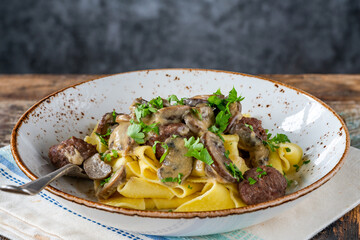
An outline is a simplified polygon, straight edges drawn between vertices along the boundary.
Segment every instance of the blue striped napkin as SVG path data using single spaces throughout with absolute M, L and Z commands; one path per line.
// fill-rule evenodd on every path
M 206 239 L 234 240 L 289 239 L 308 239 L 353 208 L 360 204 L 360 155 L 360 150 L 351 147 L 343 168 L 329 181 L 323 186 L 309 194 L 305 199 L 291 209 L 287 210 L 276 217 L 265 222 L 248 228 L 227 233 L 194 237 L 166 237 L 136 234 L 103 224 L 63 205 L 58 201 L 58 197 L 46 191 L 42 192 L 35 196 L 24 196 L 4 192 L 0 192 L 0 234 L 12 239 L 104 239 L 108 240 L 119 239 L 150 240 L 148 239 L 165 240 L 170 239 L 174 240 L 191 239 L 201 240 Z M 6 184 L 21 185 L 29 180 L 16 164 L 10 152 L 10 146 L 0 148 L 0 185 Z
M 136 240 L 147 239 L 165 240 L 170 239 L 196 239 L 200 240 L 205 239 L 209 240 L 213 239 L 232 240 L 239 239 L 258 240 L 262 239 L 244 230 L 241 230 L 222 234 L 194 237 L 184 237 L 180 238 L 174 237 L 166 237 L 138 234 L 129 232 L 103 224 L 66 207 L 56 200 L 56 196 L 44 190 L 35 196 L 26 196 L 0 192 L 0 230 L 0 234 L 4 235 L 12 239 L 24 238 L 26 239 L 30 236 L 39 238 L 40 236 L 52 239 L 119 239 L 119 238 Z M 7 146 L 0 149 L 0 185 L 6 184 L 21 185 L 30 180 L 17 166 L 11 154 L 10 147 Z M 75 222 L 77 226 L 69 226 L 68 222 Z M 29 217 L 32 213 L 28 211 L 37 212 L 36 216 Z M 39 219 L 44 212 L 44 219 Z M 49 222 L 55 223 L 50 225 Z M 80 230 L 78 226 L 82 226 Z M 61 220 L 58 219 L 61 215 Z

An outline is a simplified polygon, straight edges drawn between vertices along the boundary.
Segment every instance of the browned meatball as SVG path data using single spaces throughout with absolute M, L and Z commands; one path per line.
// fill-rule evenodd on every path
M 238 186 L 239 194 L 242 200 L 248 205 L 255 204 L 272 200 L 284 196 L 287 185 L 287 182 L 285 178 L 279 171 L 272 167 L 263 166 L 259 167 L 250 169 L 243 175 L 244 179 Z M 258 176 L 261 175 L 261 177 Z
M 263 127 L 262 126 L 262 121 L 258 119 L 254 118 L 251 118 L 243 117 L 239 122 L 243 124 L 247 124 L 252 126 L 255 134 L 258 138 L 264 141 L 267 141 L 267 135 Z
M 81 139 L 75 137 L 71 137 L 71 138 L 61 142 L 60 144 L 50 147 L 49 152 L 49 157 L 52 163 L 58 168 L 60 168 L 65 165 L 69 163 L 73 163 L 77 165 L 81 165 L 83 161 L 97 153 L 96 147 L 92 145 L 87 143 Z
M 171 123 L 173 124 L 163 125 L 159 127 L 159 135 L 153 136 L 148 140 L 146 144 L 152 146 L 155 142 L 156 141 L 165 142 L 166 139 L 175 135 L 187 138 L 192 136 L 192 134 L 189 129 L 185 124 L 181 123 Z M 161 147 L 161 144 L 157 144 L 156 149 L 156 156 L 159 160 L 165 151 L 165 149 Z

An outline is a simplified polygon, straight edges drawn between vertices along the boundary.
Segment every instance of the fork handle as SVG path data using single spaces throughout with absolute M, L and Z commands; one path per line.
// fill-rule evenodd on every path
M 76 165 L 72 164 L 68 164 L 50 173 L 35 180 L 25 184 L 21 186 L 9 185 L 4 185 L 0 186 L 0 190 L 9 192 L 22 194 L 29 195 L 34 195 L 38 193 L 53 181 L 70 172 L 74 170 L 79 167 Z

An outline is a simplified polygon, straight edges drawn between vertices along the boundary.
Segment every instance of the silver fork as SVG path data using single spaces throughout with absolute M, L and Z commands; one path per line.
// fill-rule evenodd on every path
M 53 181 L 61 177 L 66 174 L 73 173 L 78 174 L 76 173 L 81 173 L 82 169 L 78 166 L 74 164 L 68 164 L 50 173 L 35 180 L 20 186 L 10 185 L 4 185 L 0 186 L 0 190 L 4 191 L 9 192 L 27 195 L 35 195 L 48 185 Z

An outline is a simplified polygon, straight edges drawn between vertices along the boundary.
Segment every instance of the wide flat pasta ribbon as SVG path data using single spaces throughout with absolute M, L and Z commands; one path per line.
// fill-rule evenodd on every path
M 235 204 L 231 198 L 229 190 L 223 185 L 215 181 L 210 181 L 212 182 L 208 182 L 201 193 L 201 195 L 183 204 L 173 211 L 180 212 L 203 211 L 217 210 L 234 208 Z

